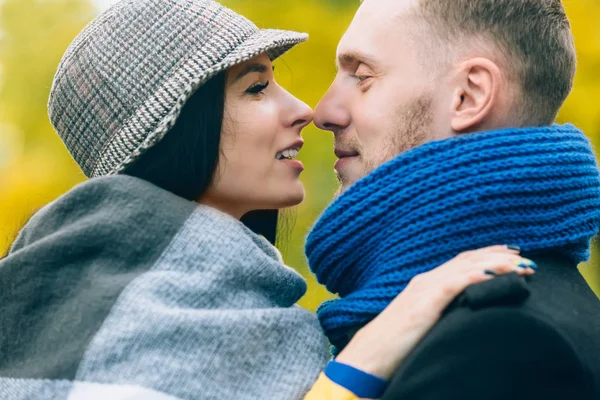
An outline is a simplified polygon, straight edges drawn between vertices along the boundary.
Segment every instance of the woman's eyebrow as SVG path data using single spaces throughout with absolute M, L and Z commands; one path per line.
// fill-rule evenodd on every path
M 246 66 L 243 70 L 238 73 L 234 79 L 233 83 L 237 82 L 238 81 L 248 74 L 254 72 L 263 73 L 267 72 L 268 68 L 265 64 L 258 63 L 254 63 Z M 273 69 L 274 71 L 274 66 Z

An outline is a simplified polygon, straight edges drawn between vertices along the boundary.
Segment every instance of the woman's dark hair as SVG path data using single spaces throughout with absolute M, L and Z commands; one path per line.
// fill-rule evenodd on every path
M 221 72 L 201 86 L 193 96 L 186 102 L 175 125 L 162 140 L 148 150 L 122 173 L 127 175 L 137 177 L 188 200 L 195 201 L 201 198 L 213 180 L 219 162 L 221 132 L 224 113 L 226 72 Z M 259 210 L 248 213 L 242 218 L 242 222 L 256 233 L 262 235 L 274 244 L 276 240 L 278 210 Z

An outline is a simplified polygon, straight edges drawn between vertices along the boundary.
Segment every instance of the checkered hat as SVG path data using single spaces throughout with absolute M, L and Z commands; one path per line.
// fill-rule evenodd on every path
M 217 73 L 264 53 L 274 59 L 307 38 L 306 34 L 277 30 L 259 30 L 252 22 L 212 0 L 122 0 L 95 19 L 82 31 L 68 48 L 59 65 L 51 90 L 48 107 L 51 122 L 73 157 L 88 177 L 104 176 L 118 173 L 138 158 L 144 151 L 160 141 L 173 126 L 185 103 L 196 90 Z

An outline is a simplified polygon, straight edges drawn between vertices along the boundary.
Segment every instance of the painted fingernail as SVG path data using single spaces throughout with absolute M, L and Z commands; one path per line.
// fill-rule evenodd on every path
M 516 251 L 520 252 L 521 250 L 521 248 L 519 246 L 515 245 L 506 245 L 506 247 L 510 250 Z
M 535 270 L 539 267 L 538 266 L 534 261 L 530 260 L 528 260 L 529 264 L 529 268 L 530 268 L 534 270 Z
M 534 270 L 538 268 L 537 264 L 533 261 L 529 259 L 525 258 L 523 258 L 519 261 L 518 265 L 519 267 L 524 268 L 529 268 L 534 269 Z
M 497 276 L 497 274 L 492 270 L 486 270 L 483 272 L 487 275 L 493 276 Z

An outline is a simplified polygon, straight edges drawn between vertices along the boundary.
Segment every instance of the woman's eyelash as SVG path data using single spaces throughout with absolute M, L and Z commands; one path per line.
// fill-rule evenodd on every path
M 264 84 L 256 84 L 247 89 L 246 92 L 248 94 L 258 94 L 264 91 L 269 85 L 269 81 L 268 81 Z

